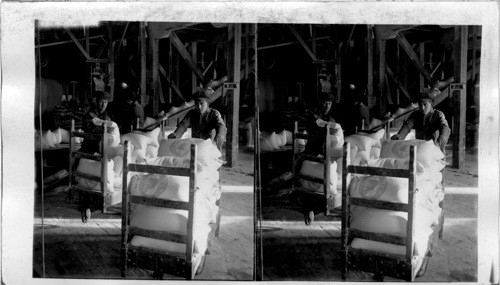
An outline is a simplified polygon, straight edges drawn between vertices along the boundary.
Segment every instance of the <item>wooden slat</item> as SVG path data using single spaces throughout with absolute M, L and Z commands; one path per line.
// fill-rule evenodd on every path
M 309 139 L 313 137 L 310 135 L 297 132 L 295 135 L 295 138 L 298 139 Z
M 189 203 L 180 201 L 174 201 L 156 198 L 145 197 L 139 196 L 130 195 L 129 198 L 130 203 L 136 204 L 140 204 L 150 206 L 160 207 L 174 209 L 184 210 L 188 210 L 188 207 Z
M 190 169 L 188 168 L 182 168 L 166 167 L 153 165 L 133 164 L 128 164 L 128 170 L 131 171 L 140 172 L 144 172 L 152 174 L 170 175 L 179 176 L 189 176 L 190 174 Z
M 96 155 L 85 153 L 78 151 L 73 151 L 73 155 L 78 157 L 92 160 L 96 161 L 100 161 L 101 160 L 101 156 L 100 155 Z
M 75 171 L 73 175 L 75 176 L 73 177 L 79 177 L 94 181 L 101 182 L 101 178 L 98 176 L 93 175 L 84 173 L 77 171 Z
M 348 197 L 349 204 L 353 205 L 366 207 L 373 208 L 388 210 L 397 211 L 401 211 L 408 212 L 408 204 L 399 203 L 383 201 L 366 199 L 353 197 Z
M 129 235 L 132 236 L 137 235 L 150 238 L 173 242 L 186 244 L 188 239 L 187 235 L 186 234 L 182 234 L 163 231 L 160 231 L 148 230 L 132 226 L 128 226 L 129 231 Z
M 399 236 L 380 233 L 372 233 L 354 229 L 350 228 L 352 229 L 348 229 L 349 235 L 354 238 L 354 237 L 361 238 L 369 240 L 376 241 L 393 244 L 406 246 L 406 237 L 403 237 Z
M 295 156 L 296 159 L 300 159 L 307 160 L 315 162 L 322 163 L 324 162 L 324 158 L 321 158 L 316 156 L 310 155 L 299 153 L 295 154 Z
M 82 187 L 77 184 L 78 185 L 73 185 L 71 188 L 78 191 L 93 194 L 98 195 L 102 195 L 102 192 L 98 190 L 86 188 Z
M 129 250 L 128 252 L 129 242 L 129 224 L 130 206 L 130 202 L 128 192 L 128 162 L 131 156 L 131 144 L 129 141 L 125 141 L 124 144 L 123 165 L 122 172 L 122 212 L 121 235 L 121 264 L 120 268 L 123 277 L 127 269 Z
M 191 56 L 179 38 L 174 31 L 170 31 L 170 35 L 169 37 L 172 43 L 177 49 L 179 53 L 184 59 L 192 71 L 204 85 L 205 79 L 201 70 L 198 68 L 196 63 Z
M 428 84 L 433 84 L 431 75 L 430 74 L 424 67 L 418 56 L 404 36 L 400 33 L 396 34 L 396 39 L 401 46 L 405 51 L 417 69 L 424 77 Z
M 297 178 L 314 182 L 318 183 L 323 184 L 324 180 L 324 179 L 307 175 L 302 174 L 298 173 L 300 174 L 297 174 Z
M 73 131 L 75 132 L 72 132 L 72 136 L 76 137 L 80 137 L 85 139 L 90 138 L 100 139 L 102 135 L 103 134 L 90 133 L 86 133 L 77 131 Z
M 128 249 L 129 247 L 129 253 L 134 252 L 137 254 L 142 254 L 154 256 L 155 255 L 162 255 L 162 258 L 166 260 L 170 259 L 174 259 L 173 262 L 178 262 L 180 261 L 176 259 L 180 259 L 182 261 L 186 260 L 185 259 L 185 255 L 182 253 L 170 251 L 166 251 L 159 249 L 155 249 L 144 247 L 135 246 L 130 244 L 129 243 Z M 140 264 L 138 264 L 138 266 L 144 269 L 154 270 L 159 266 L 156 264 L 153 265 L 149 268 L 145 267 Z
M 408 170 L 402 169 L 391 169 L 387 168 L 371 167 L 365 167 L 361 166 L 349 165 L 347 168 L 347 172 L 351 173 L 360 174 L 383 176 L 397 177 L 408 178 L 409 173 Z
M 188 260 L 188 265 L 186 277 L 188 279 L 193 279 L 195 273 L 190 261 L 193 255 L 194 249 L 194 241 L 193 237 L 194 229 L 194 217 L 196 214 L 194 205 L 197 204 L 196 201 L 197 196 L 194 195 L 196 186 L 197 177 L 197 146 L 194 144 L 192 144 L 190 150 L 190 165 L 189 169 L 190 173 L 189 178 L 189 199 L 188 212 L 187 231 L 188 233 L 186 243 L 186 260 Z

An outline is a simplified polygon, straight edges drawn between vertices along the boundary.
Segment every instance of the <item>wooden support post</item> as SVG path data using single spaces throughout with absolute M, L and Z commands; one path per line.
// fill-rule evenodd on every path
M 399 77 L 401 73 L 400 70 L 400 48 L 398 44 L 396 44 L 396 61 L 395 78 L 397 78 L 399 82 L 400 85 L 401 83 Z M 400 88 L 396 88 L 396 105 L 400 106 L 399 105 L 400 101 Z
M 477 33 L 478 27 L 474 26 L 470 29 L 472 29 L 472 60 L 471 58 L 472 64 L 472 82 L 474 82 L 476 76 L 477 70 L 476 64 L 477 60 L 477 53 L 478 43 L 477 38 L 478 34 Z
M 173 47 L 171 42 L 169 38 L 168 63 L 168 75 L 171 79 L 172 78 L 173 66 L 173 59 L 174 61 L 173 54 Z M 172 95 L 173 89 L 171 88 L 169 88 L 169 103 L 172 103 Z M 171 84 L 170 84 L 171 86 L 173 85 Z
M 373 91 L 373 34 L 372 25 L 367 25 L 367 34 L 366 38 L 367 54 L 367 84 L 368 108 L 372 108 L 375 103 L 375 101 Z
M 109 78 L 108 83 L 110 87 L 110 97 L 111 97 L 110 101 L 112 102 L 114 99 L 115 79 L 114 75 L 115 73 L 114 47 L 113 44 L 112 23 L 108 21 L 108 35 L 109 39 L 108 56 L 109 60 L 108 71 Z
M 152 111 L 153 115 L 157 115 L 159 107 L 158 101 L 159 103 L 159 88 L 158 90 L 159 80 L 159 39 L 153 37 L 152 27 L 148 25 L 148 29 L 149 41 L 150 47 L 149 47 L 151 54 L 151 87 L 153 91 L 152 96 L 150 103 L 152 107 Z
M 147 98 L 146 97 L 147 91 L 146 87 L 147 77 L 147 72 L 146 67 L 147 63 L 146 42 L 145 32 L 146 26 L 144 22 L 141 22 L 140 25 L 139 38 L 140 36 L 140 48 L 141 64 L 141 68 L 140 95 L 140 102 L 142 106 L 145 106 L 148 102 Z
M 230 24 L 228 28 L 228 81 L 231 82 L 237 83 L 237 87 L 234 89 L 228 89 L 227 94 L 228 101 L 227 126 L 228 127 L 226 149 L 226 159 L 229 167 L 233 167 L 236 163 L 238 159 L 239 141 L 239 133 L 238 135 L 239 121 L 240 89 L 239 84 L 241 65 L 241 24 Z
M 191 42 L 190 49 L 191 56 L 194 62 L 195 66 L 198 66 L 197 55 L 197 42 Z M 195 74 L 193 73 L 192 72 L 191 81 L 191 89 L 192 93 L 195 93 L 197 89 L 197 78 Z M 202 84 L 205 82 L 201 82 Z
M 453 111 L 454 115 L 453 122 L 453 153 L 452 166 L 455 168 L 461 168 L 463 164 L 465 156 L 466 126 L 466 85 L 465 87 L 467 72 L 467 43 L 468 39 L 467 26 L 459 26 L 454 28 L 454 43 L 453 47 L 454 61 L 454 73 L 456 77 L 456 82 L 462 83 L 464 84 L 462 89 L 453 91 Z
M 86 50 L 90 57 L 91 54 L 90 49 L 90 39 L 89 41 L 90 34 L 90 30 L 88 26 L 85 26 L 84 29 L 85 36 L 85 40 Z
M 386 57 L 385 53 L 386 51 L 386 40 L 382 39 L 377 39 L 376 46 L 377 44 L 378 60 L 378 73 L 377 96 L 379 99 L 379 114 L 382 118 L 386 110 L 386 101 L 387 103 L 385 89 L 386 88 L 385 83 L 385 75 L 386 63 L 385 65 Z
M 422 42 L 420 43 L 419 44 L 419 58 L 422 64 L 425 64 L 425 44 L 426 43 Z M 419 76 L 419 92 L 422 93 L 424 92 L 425 85 L 425 81 L 423 76 L 421 73 Z

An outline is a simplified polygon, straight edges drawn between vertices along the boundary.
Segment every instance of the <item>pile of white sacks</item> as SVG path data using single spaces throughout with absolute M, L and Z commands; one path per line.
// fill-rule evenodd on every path
M 167 139 L 168 134 L 172 133 L 175 128 L 165 128 L 163 132 L 158 128 L 148 132 L 135 131 L 119 136 L 118 128 L 114 128 L 113 133 L 108 134 L 108 143 L 106 147 L 108 156 L 108 174 L 106 191 L 122 191 L 123 143 L 128 140 L 132 147 L 130 163 L 164 166 L 189 168 L 191 144 L 197 145 L 197 176 L 195 196 L 195 213 L 193 217 L 194 231 L 194 251 L 196 260 L 205 253 L 207 246 L 207 239 L 211 228 L 210 224 L 215 223 L 219 207 L 215 204 L 221 194 L 221 187 L 219 183 L 219 169 L 222 165 L 221 153 L 210 139 L 206 140 L 190 138 L 190 131 L 186 132 L 182 139 Z M 189 177 L 172 176 L 130 172 L 128 176 L 129 191 L 133 195 L 187 202 L 189 201 Z M 140 205 L 132 208 L 130 219 L 130 224 L 143 229 L 174 232 L 186 234 L 188 215 L 187 211 Z M 184 253 L 186 245 L 137 236 L 130 241 L 133 245 Z M 78 167 L 81 172 L 92 174 L 100 176 L 100 163 L 82 158 Z M 100 186 L 97 182 L 80 179 L 80 183 L 98 190 Z
M 61 128 L 57 128 L 57 129 L 53 131 L 49 130 L 41 130 L 43 131 L 37 130 L 35 132 L 35 149 L 39 150 L 40 149 L 48 149 L 57 147 L 60 143 L 66 144 L 70 142 L 69 135 L 69 131 Z M 74 143 L 81 143 L 84 138 L 74 137 L 73 140 Z
M 442 210 L 438 205 L 444 198 L 444 191 L 442 187 L 442 170 L 446 164 L 444 155 L 438 147 L 431 141 L 413 139 L 400 141 L 393 141 L 384 139 L 384 130 L 371 134 L 361 133 L 344 138 L 351 143 L 351 164 L 396 169 L 408 169 L 410 144 L 417 146 L 417 154 L 416 161 L 417 167 L 415 201 L 414 246 L 415 250 L 414 258 L 421 261 L 427 250 L 428 240 L 433 231 L 432 226 L 437 225 L 439 216 Z M 348 190 L 351 196 L 368 199 L 402 203 L 408 203 L 408 178 L 402 178 L 362 175 L 354 175 L 350 183 Z M 351 218 L 351 227 L 368 232 L 390 234 L 406 237 L 407 213 L 403 212 L 374 209 L 362 207 L 354 207 Z M 406 247 L 381 242 L 371 241 L 359 238 L 355 238 L 350 245 L 354 248 L 367 249 L 389 253 L 404 255 L 406 251 Z M 341 163 L 341 159 L 337 162 Z

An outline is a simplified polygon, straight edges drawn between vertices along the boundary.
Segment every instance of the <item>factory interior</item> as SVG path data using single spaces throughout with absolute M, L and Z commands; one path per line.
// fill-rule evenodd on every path
M 481 26 L 397 25 L 186 23 L 174 22 L 101 22 L 96 26 L 35 28 L 36 83 L 35 102 L 35 217 L 33 245 L 33 278 L 98 279 L 163 279 L 363 282 L 367 281 L 478 282 L 478 158 L 481 43 Z M 181 138 L 168 137 L 195 106 L 197 93 L 208 93 L 209 107 L 219 111 L 227 129 L 223 145 L 206 145 L 189 130 Z M 426 94 L 447 121 L 449 134 L 441 149 L 432 142 L 421 140 L 415 129 L 399 140 L 392 139 L 410 117 L 419 112 L 419 98 Z M 99 155 L 83 154 L 78 150 L 90 136 L 81 134 L 89 114 L 105 95 L 113 133 L 100 133 Z M 181 173 L 180 159 L 188 166 L 184 186 L 189 199 L 159 202 L 162 192 L 159 175 L 164 172 Z M 383 177 L 405 186 L 395 190 L 397 198 L 380 201 L 370 195 L 378 189 L 373 177 Z M 127 121 L 130 92 L 143 112 L 144 120 Z M 320 129 L 321 144 L 314 155 L 306 154 L 314 139 L 308 126 Z M 326 123 L 313 114 L 328 100 L 332 121 Z M 425 196 L 434 216 L 426 218 L 421 199 L 429 191 L 438 201 Z M 139 210 L 152 210 L 147 218 L 148 229 L 140 229 Z M 375 165 L 385 159 L 401 160 L 403 166 L 393 167 Z M 378 222 L 365 216 L 370 206 L 377 208 Z M 211 182 L 210 195 L 200 194 L 206 180 Z M 157 216 L 168 205 L 174 205 L 167 217 Z M 355 187 L 372 198 L 353 197 Z M 391 212 L 391 222 L 384 222 L 382 212 Z M 174 150 L 175 141 L 190 142 Z M 211 221 L 200 226 L 206 211 Z M 397 146 L 402 156 L 390 156 Z M 359 109 L 367 110 L 360 121 Z M 432 182 L 431 191 L 421 190 Z M 361 212 L 369 222 L 360 222 Z M 153 196 L 133 195 L 139 191 Z M 200 200 L 211 205 L 202 208 Z

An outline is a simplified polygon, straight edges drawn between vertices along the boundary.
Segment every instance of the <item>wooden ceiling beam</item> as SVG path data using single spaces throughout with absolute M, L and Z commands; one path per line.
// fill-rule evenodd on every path
M 318 61 L 317 60 L 316 56 L 307 45 L 300 35 L 292 25 L 289 25 L 289 27 L 291 31 L 295 36 L 314 62 Z
M 167 81 L 174 92 L 175 96 L 176 94 L 178 98 L 185 101 L 184 97 L 182 93 L 178 87 L 171 79 L 161 64 L 159 64 L 159 68 L 160 72 L 164 77 Z
M 74 35 L 68 28 L 64 28 L 73 41 L 77 46 L 79 50 L 80 50 L 87 60 L 89 60 L 91 59 L 88 53 L 87 52 L 79 42 Z
M 418 56 L 413 49 L 410 44 L 404 36 L 403 34 L 399 33 L 396 35 L 396 39 L 400 45 L 405 51 L 419 72 L 423 75 L 425 80 L 431 85 L 434 83 L 430 74 L 425 68 L 420 60 Z
M 191 56 L 187 50 L 184 45 L 174 31 L 170 31 L 170 37 L 169 37 L 172 43 L 176 48 L 179 52 L 179 53 L 184 59 L 192 71 L 196 76 L 202 83 L 203 84 L 205 84 L 205 79 L 203 75 L 203 72 L 198 68 L 196 63 Z
M 397 86 L 407 98 L 411 101 L 412 101 L 411 95 L 409 93 L 403 85 L 395 75 L 388 65 L 386 63 L 386 72 L 389 77 L 395 82 Z

